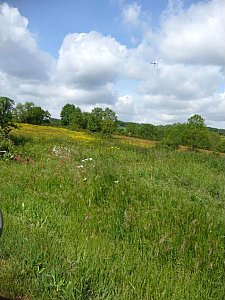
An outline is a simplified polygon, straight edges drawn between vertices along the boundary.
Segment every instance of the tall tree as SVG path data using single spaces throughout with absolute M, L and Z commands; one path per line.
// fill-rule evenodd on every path
M 6 97 L 0 97 L 0 134 L 4 136 L 4 137 L 7 136 L 12 129 L 17 127 L 14 122 L 13 119 L 13 111 L 15 102 L 11 99 Z
M 199 115 L 197 114 L 195 114 L 189 118 L 188 119 L 188 125 L 191 125 L 197 127 L 203 127 L 207 126 L 205 124 L 205 119 Z
M 64 105 L 62 109 L 60 114 L 61 120 L 61 124 L 67 126 L 70 124 L 70 120 L 71 116 L 75 110 L 75 106 L 72 104 L 67 104 L 65 105 Z
M 102 122 L 104 113 L 102 108 L 96 107 L 91 111 L 91 112 L 88 119 L 88 123 L 87 128 L 91 131 L 96 132 L 100 132 L 102 128 Z
M 49 123 L 50 119 L 50 115 L 51 116 L 49 112 L 42 109 L 41 107 L 37 106 L 32 102 L 25 102 L 24 104 L 20 103 L 18 103 L 14 110 L 17 121 L 22 123 L 26 123 L 38 125 L 46 123 Z
M 209 136 L 209 131 L 206 126 L 205 123 L 205 119 L 199 115 L 195 114 L 188 119 L 188 122 L 186 127 L 185 136 L 184 140 L 185 144 L 193 148 L 198 148 L 209 149 L 211 145 L 211 144 Z
M 103 110 L 103 109 L 99 107 L 95 107 L 91 112 L 89 115 L 88 120 L 87 128 L 91 131 L 96 132 L 100 132 L 104 134 L 109 134 L 113 133 L 116 128 L 117 124 L 117 118 L 115 112 L 109 108 L 108 107 Z
M 82 129 L 83 127 L 83 115 L 81 109 L 79 107 L 75 107 L 69 118 L 69 124 L 72 129 L 77 130 Z

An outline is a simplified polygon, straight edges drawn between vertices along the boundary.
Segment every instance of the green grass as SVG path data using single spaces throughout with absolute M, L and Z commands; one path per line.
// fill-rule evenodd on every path
M 31 157 L 34 161 L 29 163 L 6 160 L 0 160 L 0 206 L 3 210 L 5 225 L 3 234 L 0 241 L 0 295 L 11 297 L 21 296 L 25 299 L 108 299 L 113 300 L 154 299 L 224 299 L 224 159 L 218 156 L 193 153 L 172 152 L 122 144 L 115 140 L 99 140 L 88 142 L 66 139 L 42 139 L 33 141 L 30 137 L 22 146 L 17 146 L 16 151 L 26 157 Z M 53 153 L 53 146 L 61 146 L 60 157 Z M 82 162 L 86 158 L 94 159 Z

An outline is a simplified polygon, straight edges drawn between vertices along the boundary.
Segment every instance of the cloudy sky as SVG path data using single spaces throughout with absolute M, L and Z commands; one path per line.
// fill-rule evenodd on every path
M 137 1 L 119 0 L 11 0 L 4 2 L 0 1 L 0 96 L 7 96 L 18 102 L 32 101 L 46 109 L 55 117 L 59 117 L 62 106 L 68 103 L 72 103 L 89 112 L 94 106 L 111 107 L 121 120 L 159 124 L 185 122 L 189 116 L 196 113 L 201 114 L 206 120 L 207 125 L 225 129 L 225 103 L 224 80 L 225 48 L 225 29 L 224 22 L 225 0 L 202 1 L 192 0 L 160 0 L 156 1 L 144 0 Z

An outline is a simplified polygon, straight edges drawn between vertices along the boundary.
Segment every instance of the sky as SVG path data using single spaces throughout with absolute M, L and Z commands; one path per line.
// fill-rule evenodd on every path
M 221 0 L 167 0 L 142 0 L 138 1 L 116 0 L 12 0 L 4 2 L 0 0 L 0 96 L 6 96 L 18 102 L 31 101 L 49 111 L 53 117 L 59 117 L 62 107 L 67 103 L 72 103 L 85 111 L 90 111 L 96 106 L 109 107 L 115 111 L 120 120 L 156 124 L 168 124 L 187 121 L 192 114 L 199 114 L 204 117 L 208 126 L 225 128 L 225 95 L 224 86 L 225 42 L 225 28 L 224 23 L 225 1 Z

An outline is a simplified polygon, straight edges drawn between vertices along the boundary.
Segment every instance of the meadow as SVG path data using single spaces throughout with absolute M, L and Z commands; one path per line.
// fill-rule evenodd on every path
M 153 142 L 148 145 L 143 140 L 126 143 L 126 139 L 118 138 L 105 139 L 98 136 L 45 126 L 22 125 L 21 129 L 13 132 L 16 144 L 13 150 L 19 159 L 0 159 L 0 204 L 4 217 L 4 231 L 0 241 L 0 295 L 14 299 L 68 299 L 146 300 L 171 299 L 175 300 L 186 299 L 223 299 L 225 294 L 224 281 L 224 158 L 214 154 L 163 150 L 155 148 Z

